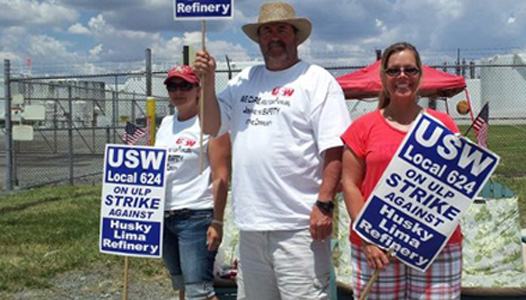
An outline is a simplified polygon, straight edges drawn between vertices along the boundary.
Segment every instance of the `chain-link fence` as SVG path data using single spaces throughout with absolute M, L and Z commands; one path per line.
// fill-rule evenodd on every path
M 158 119 L 174 111 L 168 104 L 167 95 L 163 82 L 166 72 L 146 72 L 63 77 L 22 77 L 16 78 L 6 75 L 6 97 L 11 100 L 14 95 L 24 95 L 24 104 L 11 104 L 12 116 L 11 125 L 28 124 L 34 128 L 34 139 L 30 141 L 13 141 L 7 132 L 0 140 L 0 152 L 3 156 L 0 164 L 6 171 L 0 170 L 0 175 L 12 178 L 0 178 L 8 187 L 25 188 L 60 182 L 74 184 L 82 182 L 101 182 L 104 148 L 107 143 L 120 143 L 126 122 L 130 121 L 142 127 L 146 126 L 146 99 L 149 94 L 157 99 L 156 112 Z M 465 76 L 474 115 L 478 113 L 485 102 L 490 102 L 490 120 L 489 147 L 504 157 L 497 171 L 507 176 L 526 176 L 526 170 L 522 165 L 526 158 L 526 65 L 480 65 L 468 64 L 460 66 L 433 66 L 444 71 Z M 450 99 L 420 99 L 420 105 L 427 107 L 432 106 L 451 115 L 464 132 L 471 122 L 470 116 L 457 114 L 455 107 L 458 101 L 466 99 L 467 95 L 463 92 Z M 377 99 L 347 100 L 349 112 L 354 119 L 376 108 Z M 23 111 L 29 104 L 44 107 L 46 119 L 39 121 L 17 120 L 17 111 Z M 241 70 L 217 70 L 216 87 L 219 92 L 225 87 L 229 79 Z M 335 77 L 355 71 L 360 67 L 347 66 L 327 68 Z M 146 138 L 139 143 L 146 144 Z M 12 145 L 5 145 L 11 141 Z
M 22 188 L 63 181 L 73 184 L 75 180 L 88 179 L 101 173 L 105 143 L 120 143 L 125 121 L 137 122 L 145 119 L 146 94 L 138 92 L 127 92 L 123 85 L 137 84 L 145 74 L 114 74 L 100 77 L 56 78 L 24 78 L 10 79 L 10 95 L 23 95 L 24 103 L 20 105 L 14 104 L 12 118 L 13 130 L 18 124 L 32 125 L 34 138 L 30 141 L 12 141 L 12 155 L 13 185 Z M 44 108 L 45 121 L 32 121 L 24 120 L 20 117 L 30 106 Z

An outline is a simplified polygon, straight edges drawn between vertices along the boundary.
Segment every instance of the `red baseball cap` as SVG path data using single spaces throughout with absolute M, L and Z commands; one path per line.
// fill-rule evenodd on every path
M 193 68 L 187 65 L 183 65 L 181 66 L 177 66 L 173 67 L 169 70 L 167 74 L 167 78 L 164 81 L 165 86 L 171 78 L 180 78 L 190 83 L 195 84 L 199 84 L 200 80 L 199 77 L 196 76 L 195 71 Z

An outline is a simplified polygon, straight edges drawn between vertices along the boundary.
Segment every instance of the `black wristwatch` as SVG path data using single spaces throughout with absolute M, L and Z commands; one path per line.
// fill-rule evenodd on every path
M 321 201 L 323 200 L 317 200 L 315 204 L 323 213 L 332 213 L 334 206 L 334 205 L 333 201 L 329 200 Z

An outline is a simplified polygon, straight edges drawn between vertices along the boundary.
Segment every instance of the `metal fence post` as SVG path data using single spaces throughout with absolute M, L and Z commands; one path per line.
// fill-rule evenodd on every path
M 230 61 L 228 55 L 225 55 L 228 71 L 228 78 L 229 80 L 232 79 L 232 71 Z
M 135 124 L 136 122 L 136 107 L 135 107 L 137 104 L 135 90 L 133 93 L 132 103 L 131 112 L 131 122 Z
M 112 143 L 116 144 L 116 137 L 117 131 L 116 133 L 117 125 L 117 111 L 116 105 L 117 107 L 116 100 L 116 92 L 114 91 L 112 91 L 112 124 L 113 130 L 112 134 L 113 138 L 112 139 Z
M 68 118 L 68 130 L 69 158 L 69 181 L 70 185 L 74 185 L 74 163 L 73 142 L 73 122 L 72 118 L 73 112 L 73 105 L 72 93 L 72 89 L 71 85 L 68 85 L 68 111 L 69 109 Z
M 147 48 L 149 49 L 146 49 L 146 74 L 146 95 L 147 97 L 152 96 L 152 67 L 151 60 L 152 56 L 151 53 L 151 49 Z
M 116 119 L 115 125 L 117 129 L 120 125 L 120 121 L 119 104 L 119 91 L 117 81 L 118 83 L 118 75 L 116 75 L 115 78 L 115 115 Z M 119 133 L 120 135 L 120 132 Z M 114 142 L 115 144 L 115 141 Z
M 9 192 L 13 190 L 13 151 L 12 131 L 11 114 L 11 104 L 10 73 L 10 60 L 4 60 L 5 98 L 5 139 L 6 161 L 6 188 Z
M 53 100 L 53 154 L 56 154 L 58 151 L 58 135 L 57 130 L 59 122 L 58 122 L 57 118 L 58 114 L 57 107 L 59 103 L 59 90 L 57 87 L 54 91 L 55 95 L 55 100 Z
M 107 144 L 111 143 L 110 127 L 108 124 L 106 127 L 106 143 L 109 143 Z

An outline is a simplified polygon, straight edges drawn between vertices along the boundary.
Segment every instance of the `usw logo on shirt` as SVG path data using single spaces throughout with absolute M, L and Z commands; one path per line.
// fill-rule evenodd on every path
M 271 91 L 272 96 L 278 96 L 291 97 L 293 94 L 295 90 L 293 88 L 281 87 L 276 87 Z
M 179 145 L 185 146 L 187 147 L 191 147 L 195 145 L 196 143 L 196 141 L 192 139 L 183 137 L 179 137 L 176 141 L 176 144 Z

